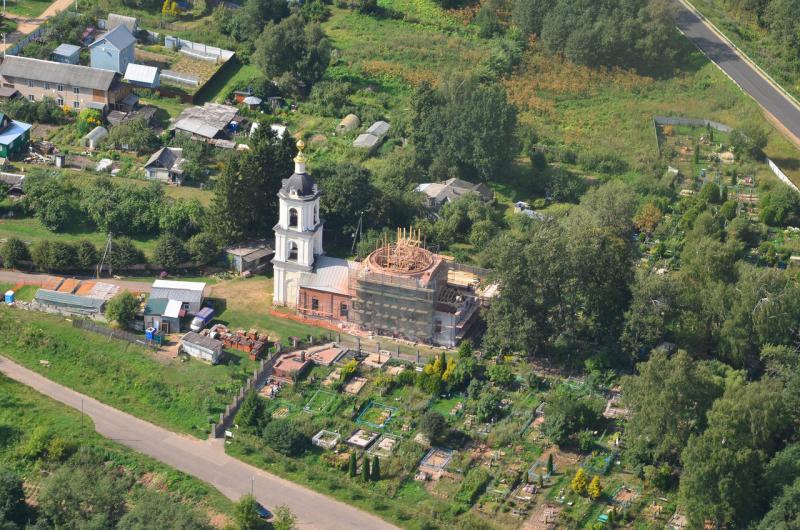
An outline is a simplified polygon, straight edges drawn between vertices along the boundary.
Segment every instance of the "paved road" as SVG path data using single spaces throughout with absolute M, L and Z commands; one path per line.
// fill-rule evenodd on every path
M 716 32 L 694 12 L 680 1 L 676 0 L 675 3 L 678 9 L 677 24 L 680 30 L 701 50 L 771 115 L 794 140 L 800 146 L 800 109 L 753 66 L 739 55 L 730 43 Z
M 256 497 L 267 507 L 274 507 L 286 503 L 297 516 L 300 529 L 386 530 L 397 528 L 377 517 L 246 464 L 225 454 L 222 440 L 204 441 L 177 434 L 134 417 L 67 388 L 0 356 L 0 372 L 7 376 L 73 408 L 84 411 L 93 420 L 98 433 L 210 484 L 231 499 L 237 499 L 251 490 L 251 482 Z

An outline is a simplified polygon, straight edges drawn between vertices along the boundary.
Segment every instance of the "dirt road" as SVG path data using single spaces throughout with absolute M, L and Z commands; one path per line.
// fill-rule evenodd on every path
M 37 17 L 31 18 L 21 17 L 7 12 L 6 18 L 13 19 L 17 22 L 17 28 L 11 33 L 6 36 L 6 41 L 5 45 L 0 43 L 0 51 L 4 52 L 6 49 L 11 47 L 25 36 L 36 30 L 44 21 L 58 13 L 66 10 L 73 4 L 75 0 L 55 0 L 46 10 Z
M 5 358 L 0 355 L 0 373 L 30 387 L 43 394 L 78 410 L 82 409 L 94 422 L 97 433 L 211 484 L 228 497 L 235 500 L 252 490 L 260 502 L 270 509 L 286 503 L 298 518 L 298 527 L 306 529 L 390 530 L 396 527 L 370 514 L 253 467 L 225 454 L 222 440 L 204 441 L 171 432 L 106 405 L 52 381 Z

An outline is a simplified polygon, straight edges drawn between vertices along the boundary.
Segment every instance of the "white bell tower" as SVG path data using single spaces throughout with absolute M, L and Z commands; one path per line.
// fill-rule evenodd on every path
M 317 186 L 306 171 L 305 143 L 301 140 L 297 142 L 298 154 L 294 159 L 295 167 L 294 173 L 287 179 L 283 180 L 282 186 L 278 193 L 279 201 L 279 219 L 274 228 L 275 236 L 275 255 L 272 261 L 274 270 L 273 305 L 296 307 L 298 296 L 298 281 L 301 273 L 313 271 L 316 256 L 323 254 L 322 237 L 323 222 L 319 216 L 319 205 L 321 194 Z

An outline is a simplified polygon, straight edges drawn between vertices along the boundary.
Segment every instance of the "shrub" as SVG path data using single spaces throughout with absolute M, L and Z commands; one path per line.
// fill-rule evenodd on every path
M 220 246 L 216 238 L 213 234 L 206 232 L 201 232 L 191 237 L 188 241 L 186 247 L 189 257 L 196 265 L 205 265 L 214 262 L 218 257 L 220 250 Z
M 153 252 L 153 258 L 156 263 L 167 269 L 174 270 L 188 260 L 188 255 L 183 241 L 171 234 L 166 234 L 159 237 Z
M 145 263 L 145 258 L 143 252 L 136 247 L 131 239 L 126 237 L 122 237 L 113 239 L 111 250 L 108 259 L 109 263 L 113 268 L 124 269 L 132 265 L 137 264 Z
M 267 445 L 268 445 L 276 451 L 287 456 L 298 456 L 304 453 L 308 447 L 309 441 L 307 437 L 291 422 L 287 420 L 276 420 L 269 423 L 264 430 L 263 434 L 263 438 Z
M 139 304 L 138 300 L 128 291 L 122 291 L 109 300 L 105 312 L 107 318 L 111 321 L 113 321 L 124 327 L 128 327 L 135 319 Z
M 441 414 L 435 411 L 427 411 L 421 419 L 419 427 L 423 434 L 434 444 L 446 434 L 447 426 L 445 419 Z
M 78 115 L 76 122 L 76 127 L 80 135 L 85 135 L 96 127 L 102 125 L 102 114 L 99 110 L 90 108 L 83 108 Z
M 0 257 L 2 257 L 4 267 L 9 268 L 19 268 L 23 261 L 28 261 L 31 259 L 30 252 L 27 245 L 18 238 L 12 237 L 7 240 L 0 248 Z
M 579 468 L 571 482 L 571 487 L 573 491 L 580 495 L 585 495 L 588 485 L 588 480 L 585 472 L 583 468 Z
M 477 468 L 470 469 L 463 481 L 459 490 L 455 497 L 456 500 L 471 506 L 481 494 L 491 478 L 487 472 L 478 466 Z

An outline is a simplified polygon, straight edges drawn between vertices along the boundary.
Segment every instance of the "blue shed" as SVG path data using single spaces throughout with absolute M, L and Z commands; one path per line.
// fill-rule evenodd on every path
M 135 45 L 136 39 L 131 33 L 125 25 L 118 25 L 111 30 L 98 37 L 89 47 L 90 51 L 90 62 L 92 68 L 96 68 L 114 71 L 123 74 L 130 63 L 134 62 Z
M 78 64 L 81 46 L 64 43 L 56 48 L 52 53 L 52 61 L 67 64 Z

